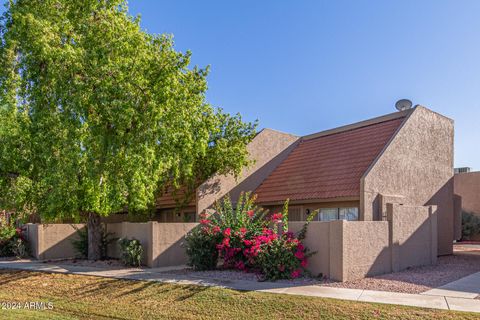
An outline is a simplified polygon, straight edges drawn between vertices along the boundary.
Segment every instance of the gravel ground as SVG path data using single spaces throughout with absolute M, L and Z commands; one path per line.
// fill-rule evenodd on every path
M 459 279 L 476 272 L 480 272 L 480 250 L 469 247 L 462 247 L 457 245 L 455 248 L 455 255 L 439 257 L 437 265 L 410 268 L 404 271 L 341 283 L 325 279 L 302 278 L 294 280 L 282 280 L 277 282 L 283 282 L 295 285 L 318 285 L 322 286 L 372 290 L 408 293 L 420 293 L 443 285 Z M 167 272 L 170 274 L 178 274 L 196 277 L 223 280 L 237 280 L 258 281 L 258 277 L 256 274 L 227 270 L 205 271 L 198 272 L 191 269 L 183 269 Z
M 419 293 L 441 286 L 469 275 L 476 272 L 480 272 L 480 254 L 471 252 L 458 252 L 454 255 L 439 257 L 437 265 L 411 268 L 400 272 L 383 275 L 352 281 L 342 283 L 336 282 L 330 283 L 326 281 L 321 286 L 361 289 L 410 293 Z

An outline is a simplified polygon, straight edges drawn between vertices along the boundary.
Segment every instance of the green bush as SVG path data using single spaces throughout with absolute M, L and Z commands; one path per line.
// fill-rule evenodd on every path
M 27 241 L 24 235 L 24 230 L 15 227 L 15 219 L 11 217 L 9 220 L 5 215 L 0 215 L 0 257 L 10 257 L 14 256 L 18 258 L 23 258 L 29 256 L 29 249 Z
M 121 259 L 123 263 L 127 266 L 141 266 L 142 257 L 143 253 L 143 248 L 139 240 L 133 239 L 120 238 L 118 241 L 120 245 L 121 251 Z
M 465 240 L 469 240 L 473 237 L 478 236 L 480 235 L 480 217 L 474 214 L 467 212 L 462 212 L 462 239 Z
M 191 231 L 186 237 L 184 244 L 188 258 L 188 264 L 195 270 L 211 270 L 216 268 L 220 256 L 223 260 L 224 267 L 234 267 L 235 263 L 244 259 L 241 250 L 238 249 L 234 252 L 226 246 L 219 247 L 226 237 L 223 233 L 228 234 L 228 241 L 231 241 L 232 246 L 239 248 L 243 244 L 242 239 L 261 234 L 263 229 L 268 227 L 268 222 L 265 217 L 268 211 L 258 207 L 254 204 L 256 197 L 248 193 L 241 193 L 238 200 L 237 204 L 234 208 L 228 196 L 214 205 L 215 213 L 208 215 L 200 215 L 200 226 Z
M 20 259 L 29 256 L 29 247 L 27 242 L 22 239 L 23 238 L 18 237 L 10 242 L 10 244 L 11 250 L 14 256 Z
M 307 228 L 310 223 L 317 212 L 313 212 L 308 217 L 303 227 L 296 237 L 292 232 L 288 232 L 288 221 L 284 219 L 283 231 L 281 235 L 274 232 L 265 232 L 263 236 L 256 237 L 255 242 L 259 244 L 251 254 L 256 252 L 255 262 L 265 279 L 273 281 L 281 279 L 293 279 L 301 276 L 305 273 L 308 262 L 308 258 L 315 253 L 308 250 L 302 243 L 306 236 Z M 288 203 L 286 203 L 282 214 L 285 218 L 288 214 Z
M 78 235 L 78 239 L 75 239 L 71 241 L 74 248 L 77 253 L 77 257 L 80 258 L 87 258 L 88 256 L 88 232 L 86 227 L 77 231 Z
M 264 280 L 290 279 L 298 277 L 305 273 L 309 255 L 311 255 L 301 242 L 305 237 L 308 225 L 317 212 L 311 214 L 298 236 L 288 231 L 288 200 L 286 201 L 282 212 L 267 215 L 268 211 L 258 208 L 254 205 L 255 197 L 251 197 L 249 193 L 242 193 L 234 209 L 228 197 L 216 204 L 214 213 L 201 216 L 200 226 L 191 231 L 186 238 L 185 245 L 190 265 L 196 270 L 206 270 L 215 269 L 219 258 L 223 260 L 222 268 L 233 268 L 241 271 L 261 273 Z
M 87 227 L 84 228 L 77 231 L 79 236 L 78 240 L 72 240 L 72 244 L 74 248 L 77 252 L 77 258 L 88 258 L 88 231 Z M 101 247 L 101 251 L 102 259 L 107 259 L 108 257 L 107 253 L 108 245 L 118 239 L 113 237 L 114 234 L 110 232 L 106 232 L 104 228 L 102 231 Z
M 215 235 L 207 233 L 200 227 L 197 227 L 187 234 L 184 244 L 188 258 L 188 262 L 187 265 L 191 266 L 194 270 L 201 271 L 208 270 L 212 270 L 217 267 L 218 259 L 218 255 L 217 245 L 220 238 L 220 234 Z

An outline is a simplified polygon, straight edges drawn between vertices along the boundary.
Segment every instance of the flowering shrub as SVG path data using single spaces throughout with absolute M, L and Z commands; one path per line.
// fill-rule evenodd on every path
M 28 256 L 28 247 L 27 242 L 24 236 L 24 231 L 20 228 L 16 228 L 13 222 L 13 219 L 7 219 L 7 217 L 3 215 L 0 215 L 0 257 L 4 257 L 15 256 L 21 258 Z
M 267 216 L 268 212 L 254 205 L 255 196 L 251 197 L 249 193 L 242 193 L 235 209 L 228 198 L 216 204 L 214 213 L 209 216 L 205 215 L 201 216 L 200 227 L 192 231 L 186 238 L 186 250 L 189 257 L 189 263 L 195 270 L 206 270 L 215 268 L 220 257 L 223 268 L 235 269 L 248 272 L 258 272 L 264 279 L 273 280 L 299 277 L 303 274 L 308 262 L 308 257 L 311 255 L 301 242 L 305 236 L 307 227 L 314 215 L 312 213 L 298 237 L 288 231 L 288 199 L 285 203 L 283 212 Z
M 304 225 L 297 237 L 291 232 L 285 231 L 288 227 L 288 224 L 284 222 L 284 232 L 280 235 L 267 231 L 265 235 L 259 238 L 260 245 L 257 245 L 257 250 L 256 263 L 264 277 L 269 280 L 288 279 L 292 279 L 297 278 L 303 275 L 308 264 L 308 258 L 315 253 L 310 252 L 301 242 L 305 238 L 308 225 L 311 221 L 315 214 L 311 214 Z M 286 214 L 286 209 L 283 210 Z
M 217 244 L 221 238 L 218 230 L 213 231 L 206 228 L 195 228 L 186 236 L 185 243 L 186 252 L 188 257 L 188 264 L 198 271 L 211 270 L 216 268 L 218 260 L 218 255 Z

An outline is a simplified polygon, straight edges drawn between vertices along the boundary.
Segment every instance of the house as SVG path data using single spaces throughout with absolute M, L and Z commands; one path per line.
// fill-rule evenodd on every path
M 458 195 L 454 195 L 453 146 L 453 121 L 424 107 L 418 106 L 407 110 L 302 137 L 267 129 L 260 131 L 247 147 L 254 164 L 245 168 L 237 179 L 230 175 L 214 175 L 192 192 L 181 190 L 166 193 L 158 199 L 155 221 L 141 222 L 125 221 L 126 215 L 116 215 L 106 218 L 106 230 L 117 237 L 138 239 L 144 248 L 143 261 L 147 266 L 156 267 L 185 264 L 187 259 L 182 243 L 186 234 L 197 226 L 198 214 L 211 210 L 215 201 L 229 194 L 234 202 L 242 191 L 251 191 L 257 194 L 257 204 L 275 211 L 280 209 L 286 198 L 290 199 L 288 231 L 297 232 L 303 227 L 303 220 L 316 209 L 320 211 L 310 225 L 303 244 L 317 254 L 309 258 L 308 271 L 340 282 L 403 270 L 410 267 L 435 264 L 439 255 L 452 254 L 454 241 L 458 235 L 461 202 Z M 56 224 L 28 224 L 27 232 L 34 256 L 40 259 L 48 259 L 72 257 L 75 253 L 71 240 L 78 236 L 77 230 L 84 225 Z M 118 249 L 114 246 L 109 249 L 109 256 L 118 257 Z M 186 204 L 178 211 L 178 201 Z
M 437 206 L 438 224 L 438 255 L 452 254 L 456 226 L 453 195 L 453 145 L 454 125 L 452 120 L 420 105 L 410 109 L 301 137 L 268 129 L 260 131 L 248 147 L 251 158 L 255 160 L 255 164 L 244 170 L 237 180 L 232 176 L 213 176 L 198 187 L 196 196 L 182 212 L 178 214 L 177 221 L 188 215 L 192 220 L 195 213 L 200 213 L 211 208 L 215 201 L 228 194 L 235 200 L 242 191 L 251 191 L 258 195 L 257 204 L 272 210 L 279 210 L 286 198 L 290 199 L 290 220 L 303 221 L 309 213 L 320 208 L 320 212 L 315 219 L 322 221 L 342 220 L 377 221 L 386 220 L 388 202 L 411 206 Z M 160 221 L 172 221 L 174 200 L 167 194 L 159 199 Z
M 480 172 L 470 172 L 470 170 L 458 170 L 458 172 L 454 178 L 454 184 L 455 204 L 456 210 L 466 214 L 467 215 L 471 214 L 480 218 Z M 462 237 L 462 220 L 460 215 L 456 219 L 456 234 L 455 239 L 460 240 Z M 480 240 L 480 234 L 479 234 L 468 237 L 472 240 Z

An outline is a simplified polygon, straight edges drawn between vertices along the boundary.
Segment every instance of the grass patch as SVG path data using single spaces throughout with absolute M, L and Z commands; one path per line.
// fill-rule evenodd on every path
M 474 314 L 388 305 L 374 304 L 309 297 L 251 292 L 242 292 L 219 288 L 183 285 L 176 285 L 152 282 L 122 280 L 85 276 L 18 271 L 0 270 L 0 301 L 28 302 L 33 301 L 53 302 L 54 306 L 53 310 L 36 311 L 28 310 L 0 310 L 0 319 L 183 319 L 263 319 L 267 317 L 273 319 L 454 319 L 478 319 L 478 315 Z

